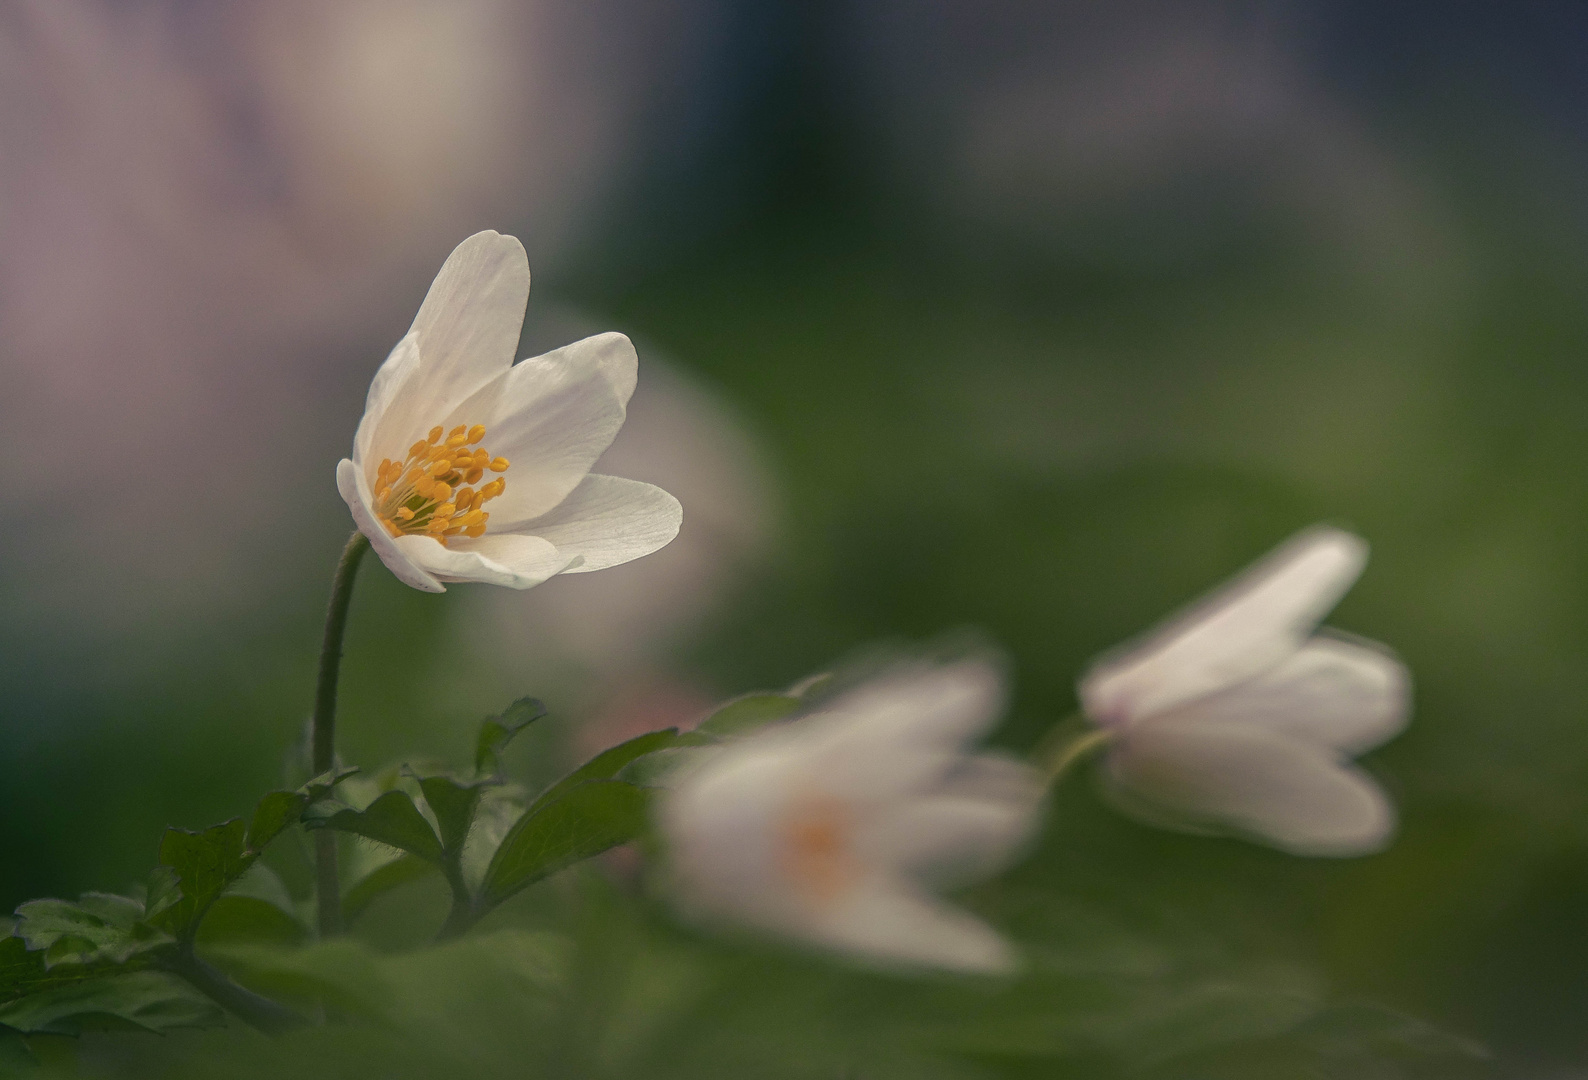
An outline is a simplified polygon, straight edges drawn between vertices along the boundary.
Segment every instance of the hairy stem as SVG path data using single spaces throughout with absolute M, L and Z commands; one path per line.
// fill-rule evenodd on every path
M 326 619 L 311 727 L 312 771 L 316 776 L 335 767 L 335 719 L 341 658 L 349 608 L 358 568 L 370 545 L 363 533 L 354 531 L 344 548 L 335 573 Z M 318 927 L 322 937 L 334 935 L 341 930 L 340 893 L 335 835 L 328 830 L 316 834 Z
M 266 1035 L 278 1035 L 308 1024 L 305 1019 L 279 1003 L 244 988 L 217 969 L 196 956 L 189 948 L 183 948 L 168 964 L 169 970 L 180 977 L 228 1011 Z

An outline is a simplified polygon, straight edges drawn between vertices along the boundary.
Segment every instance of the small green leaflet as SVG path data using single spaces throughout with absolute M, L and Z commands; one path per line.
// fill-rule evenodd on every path
M 622 781 L 594 780 L 568 790 L 560 798 L 528 811 L 505 837 L 492 860 L 482 884 L 480 902 L 483 911 L 490 909 L 525 887 L 557 871 L 635 838 L 646 826 L 648 792 Z
M 787 694 L 768 692 L 760 692 L 743 695 L 722 705 L 698 725 L 696 731 L 719 737 L 729 737 L 749 732 L 766 724 L 791 717 L 803 707 L 802 698 Z
M 16 935 L 24 941 L 28 949 L 41 951 L 44 965 L 47 969 L 63 963 L 80 965 L 97 963 L 124 964 L 138 954 L 157 951 L 174 944 L 176 939 L 143 921 L 144 905 L 134 899 L 102 893 L 87 893 L 76 903 L 53 899 L 31 900 L 18 908 Z
M 351 833 L 397 848 L 439 865 L 443 859 L 443 849 L 440 839 L 406 793 L 399 790 L 391 790 L 379 796 L 363 811 L 347 808 L 332 810 L 324 816 L 305 815 L 304 821 L 309 827 L 328 828 Z
M 141 971 L 57 986 L 0 1006 L 0 1024 L 24 1033 L 46 1033 L 75 1036 L 87 1031 L 118 1030 L 141 1030 L 159 1033 L 183 1027 L 216 1026 L 224 1022 L 224 1013 L 213 1003 L 174 976 L 154 971 Z
M 475 753 L 475 770 L 480 773 L 499 773 L 501 768 L 500 754 L 515 736 L 535 721 L 547 715 L 547 709 L 541 701 L 530 696 L 516 701 L 499 715 L 488 718 L 482 725 L 478 736 Z

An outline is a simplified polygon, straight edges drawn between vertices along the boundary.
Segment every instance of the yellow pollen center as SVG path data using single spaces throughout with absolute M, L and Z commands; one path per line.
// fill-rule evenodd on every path
M 376 472 L 374 510 L 383 525 L 394 536 L 411 535 L 430 536 L 445 545 L 450 536 L 478 537 L 484 534 L 489 514 L 483 504 L 505 492 L 505 478 L 499 476 L 481 485 L 485 472 L 506 473 L 510 462 L 478 445 L 486 435 L 485 426 L 458 425 L 443 437 L 443 427 L 433 427 L 426 438 L 414 443 L 403 462 L 385 458 Z
M 799 890 L 818 903 L 830 903 L 852 883 L 857 874 L 849 838 L 853 824 L 850 809 L 840 800 L 825 796 L 797 798 L 780 823 L 779 838 L 780 868 Z

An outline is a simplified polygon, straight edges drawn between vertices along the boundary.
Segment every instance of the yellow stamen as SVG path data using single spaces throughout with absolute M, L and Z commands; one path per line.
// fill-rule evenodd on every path
M 508 471 L 509 460 L 495 455 L 479 445 L 487 430 L 484 424 L 462 425 L 447 430 L 440 426 L 431 428 L 427 437 L 410 446 L 405 461 L 383 458 L 374 474 L 375 512 L 382 525 L 394 535 L 430 536 L 445 545 L 447 537 L 461 534 L 476 538 L 485 534 L 489 515 L 482 505 L 505 492 L 505 478 L 499 476 L 477 489 L 461 486 L 478 484 L 487 469 L 497 473 Z

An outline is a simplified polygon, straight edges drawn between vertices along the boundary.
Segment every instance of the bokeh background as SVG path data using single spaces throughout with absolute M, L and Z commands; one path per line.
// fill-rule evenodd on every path
M 505 917 L 564 926 L 594 973 L 644 955 L 645 970 L 581 982 L 583 1027 L 563 1028 L 551 1075 L 1170 1075 L 1337 1075 L 1286 1058 L 1275 1001 L 1388 1009 L 1402 1044 L 1468 1040 L 1488 1057 L 1436 1066 L 1538 1078 L 1588 1076 L 1588 67 L 1588 8 L 1541 1 L 1459 3 L 955 0 L 271 0 L 5 0 L 0 6 L 0 444 L 13 507 L 0 553 L 0 902 L 127 885 L 150 867 L 161 828 L 223 820 L 280 781 L 308 711 L 328 574 L 350 523 L 332 484 L 373 374 L 454 243 L 487 226 L 523 237 L 535 275 L 523 355 L 605 328 L 630 334 L 643 360 L 630 423 L 602 469 L 663 484 L 687 509 L 676 545 L 640 563 L 515 594 L 464 586 L 431 598 L 366 570 L 351 623 L 342 720 L 345 755 L 370 766 L 412 753 L 460 759 L 475 721 L 530 692 L 555 714 L 512 757 L 527 783 L 634 731 L 688 720 L 728 694 L 791 683 L 869 642 L 978 626 L 1012 655 L 1018 691 L 1000 742 L 1023 749 L 1074 707 L 1073 680 L 1085 663 L 1313 520 L 1346 524 L 1374 542 L 1373 564 L 1332 621 L 1399 649 L 1418 680 L 1415 724 L 1370 761 L 1404 810 L 1398 844 L 1367 860 L 1304 863 L 1241 844 L 1158 834 L 1109 814 L 1084 781 L 1060 793 L 1045 841 L 1023 870 L 966 898 L 1022 940 L 1056 982 L 1010 993 L 899 982 L 680 928 L 617 871 L 547 888 Z M 83 1046 L 106 1076 L 161 1054 L 195 1055 L 194 1075 L 291 1065 L 215 1034 Z M 1401 1075 L 1349 1057 L 1366 1036 L 1310 1028 L 1308 1053 L 1351 1076 Z M 876 1049 L 904 1030 L 952 1033 L 927 1060 Z M 472 1060 L 477 1075 L 528 1066 L 504 1043 Z

